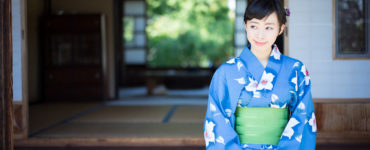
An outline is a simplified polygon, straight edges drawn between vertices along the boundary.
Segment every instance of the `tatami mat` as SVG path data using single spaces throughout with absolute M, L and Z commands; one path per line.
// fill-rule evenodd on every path
M 85 111 L 98 105 L 98 103 L 49 103 L 45 104 L 38 104 L 30 105 L 29 108 L 29 133 L 32 134 L 36 132 L 51 126 L 58 123 L 59 122 L 70 117 L 74 116 L 79 113 Z
M 166 93 L 167 96 L 184 97 L 194 96 L 199 97 L 207 97 L 208 95 L 209 90 L 208 86 L 205 86 L 205 87 L 197 89 L 169 89 L 165 88 Z M 141 87 L 120 88 L 119 91 L 119 98 L 121 99 L 125 99 L 131 97 L 146 96 L 147 94 L 147 90 L 145 86 L 143 86 Z M 157 86 L 158 87 L 162 85 Z
M 202 106 L 206 106 L 207 104 L 207 97 L 203 96 L 139 96 L 135 97 L 129 97 L 124 99 L 107 102 L 105 103 L 106 105 L 115 106 L 139 106 L 137 105 L 144 106 L 153 106 L 174 105 L 190 105 L 194 106 L 195 105 Z
M 105 106 L 105 107 L 75 119 L 70 122 L 92 123 L 161 123 L 171 108 L 173 106 Z
M 62 137 L 67 138 L 72 137 L 76 138 L 93 137 L 148 137 L 184 137 L 195 137 L 197 138 L 202 137 L 203 133 L 201 123 L 69 123 L 59 126 L 37 135 L 36 137 L 47 137 L 58 138 Z
M 206 105 L 118 105 L 112 105 L 92 103 L 77 103 L 73 104 L 67 103 L 61 103 L 57 104 L 48 104 L 32 105 L 30 108 L 30 124 L 32 137 L 50 138 L 87 137 L 173 137 L 202 137 L 203 131 L 203 125 L 206 108 Z
M 204 122 L 204 119 L 206 111 L 206 106 L 178 106 L 176 110 L 169 121 L 171 123 L 200 123 Z

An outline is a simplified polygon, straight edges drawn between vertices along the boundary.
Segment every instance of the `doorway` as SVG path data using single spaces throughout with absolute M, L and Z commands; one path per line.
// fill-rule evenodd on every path
M 129 82 L 140 86 L 128 86 L 120 89 L 118 93 L 123 100 L 116 100 L 101 102 L 78 103 L 74 102 L 48 103 L 31 103 L 29 111 L 30 128 L 29 137 L 36 143 L 31 143 L 23 142 L 24 146 L 35 144 L 42 139 L 50 139 L 42 144 L 51 146 L 56 145 L 63 140 L 80 146 L 85 142 L 89 144 L 136 145 L 159 145 L 158 140 L 168 146 L 204 146 L 202 128 L 203 120 L 207 98 L 208 89 L 204 88 L 195 89 L 180 89 L 175 87 L 164 92 L 161 84 L 166 83 L 175 84 L 182 80 L 181 73 L 182 69 L 174 70 L 179 72 L 179 77 L 170 80 L 158 79 L 158 80 L 151 96 L 147 96 L 145 71 L 149 70 L 145 68 L 140 72 L 141 67 L 147 66 L 136 62 L 146 62 L 146 55 L 142 56 L 142 53 L 147 53 L 147 45 L 139 45 L 145 43 L 142 37 L 145 32 L 141 28 L 132 32 L 133 36 L 132 41 L 137 37 L 138 42 L 136 46 L 130 45 L 130 48 L 145 49 L 118 55 L 121 59 L 117 59 L 119 63 L 126 62 L 131 62 L 130 67 L 135 68 L 140 71 L 132 71 L 131 74 L 127 65 L 122 67 L 122 72 L 133 77 L 124 82 L 127 86 Z M 201 72 L 195 73 L 192 67 L 186 72 L 194 75 L 206 77 L 203 79 L 195 77 L 204 83 L 201 84 L 207 84 L 214 68 L 209 69 L 204 69 L 205 73 Z M 72 6 L 65 2 L 59 4 L 66 9 L 62 10 L 57 9 L 57 3 L 53 3 L 51 10 L 54 13 L 68 12 L 72 13 Z M 141 22 L 146 14 L 132 14 L 134 19 L 128 19 L 127 24 Z M 80 3 L 81 5 L 94 4 L 89 7 L 96 8 L 100 5 L 104 9 L 106 4 L 101 4 L 94 1 L 85 2 Z M 174 72 L 164 67 L 164 71 L 170 75 Z M 152 78 L 160 78 L 158 74 L 152 74 Z M 123 32 L 118 32 L 119 37 L 124 36 Z M 130 6 L 134 6 L 138 5 L 136 1 Z M 146 7 L 146 3 L 137 7 Z M 125 20 L 117 19 L 123 24 Z M 119 1 L 114 1 L 111 7 Z M 125 10 L 116 10 L 116 12 L 122 12 Z M 120 74 L 117 78 L 121 78 Z

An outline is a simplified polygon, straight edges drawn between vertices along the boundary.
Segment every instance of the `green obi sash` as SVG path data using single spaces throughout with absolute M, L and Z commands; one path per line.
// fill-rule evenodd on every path
M 287 108 L 282 109 L 280 108 L 258 107 L 237 107 L 235 115 L 236 119 L 235 123 L 236 123 L 235 129 L 239 136 L 240 142 L 242 143 L 255 144 L 259 144 L 278 145 L 281 136 L 283 132 L 288 121 L 288 116 L 289 112 Z

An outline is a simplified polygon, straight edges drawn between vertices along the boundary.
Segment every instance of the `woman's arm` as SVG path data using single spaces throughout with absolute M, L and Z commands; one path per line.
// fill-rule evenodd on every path
M 299 150 L 314 150 L 316 142 L 316 122 L 313 103 L 311 93 L 311 86 L 310 77 L 306 68 L 303 64 L 299 62 L 294 65 L 295 68 L 292 75 L 291 81 L 295 87 L 295 91 L 291 93 L 294 95 L 293 101 L 290 105 L 289 109 L 291 110 L 292 114 L 284 131 L 279 142 L 278 147 L 279 150 L 287 149 L 292 150 L 296 149 Z
M 210 85 L 208 102 L 204 125 L 204 136 L 206 144 L 206 149 L 219 150 L 241 150 L 240 144 L 237 133 L 232 126 L 232 123 L 230 122 L 230 118 L 232 114 L 231 109 L 225 109 L 222 105 L 223 101 L 229 101 L 229 97 L 227 89 L 226 81 L 226 77 L 221 66 L 215 73 L 213 77 Z

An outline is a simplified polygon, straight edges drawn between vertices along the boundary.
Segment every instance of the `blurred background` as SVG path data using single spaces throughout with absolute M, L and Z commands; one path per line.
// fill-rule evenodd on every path
M 244 28 L 243 17 L 248 0 L 16 0 L 12 0 L 13 70 L 13 92 L 15 149 L 180 149 L 205 149 L 203 137 L 203 124 L 206 108 L 209 84 L 215 69 L 229 59 L 239 55 L 244 47 L 248 44 Z M 370 144 L 370 22 L 370 1 L 364 0 L 280 0 L 284 7 L 290 9 L 291 14 L 288 18 L 287 29 L 276 41 L 282 54 L 301 60 L 309 68 L 312 83 L 312 90 L 318 126 L 317 149 L 368 149 Z

